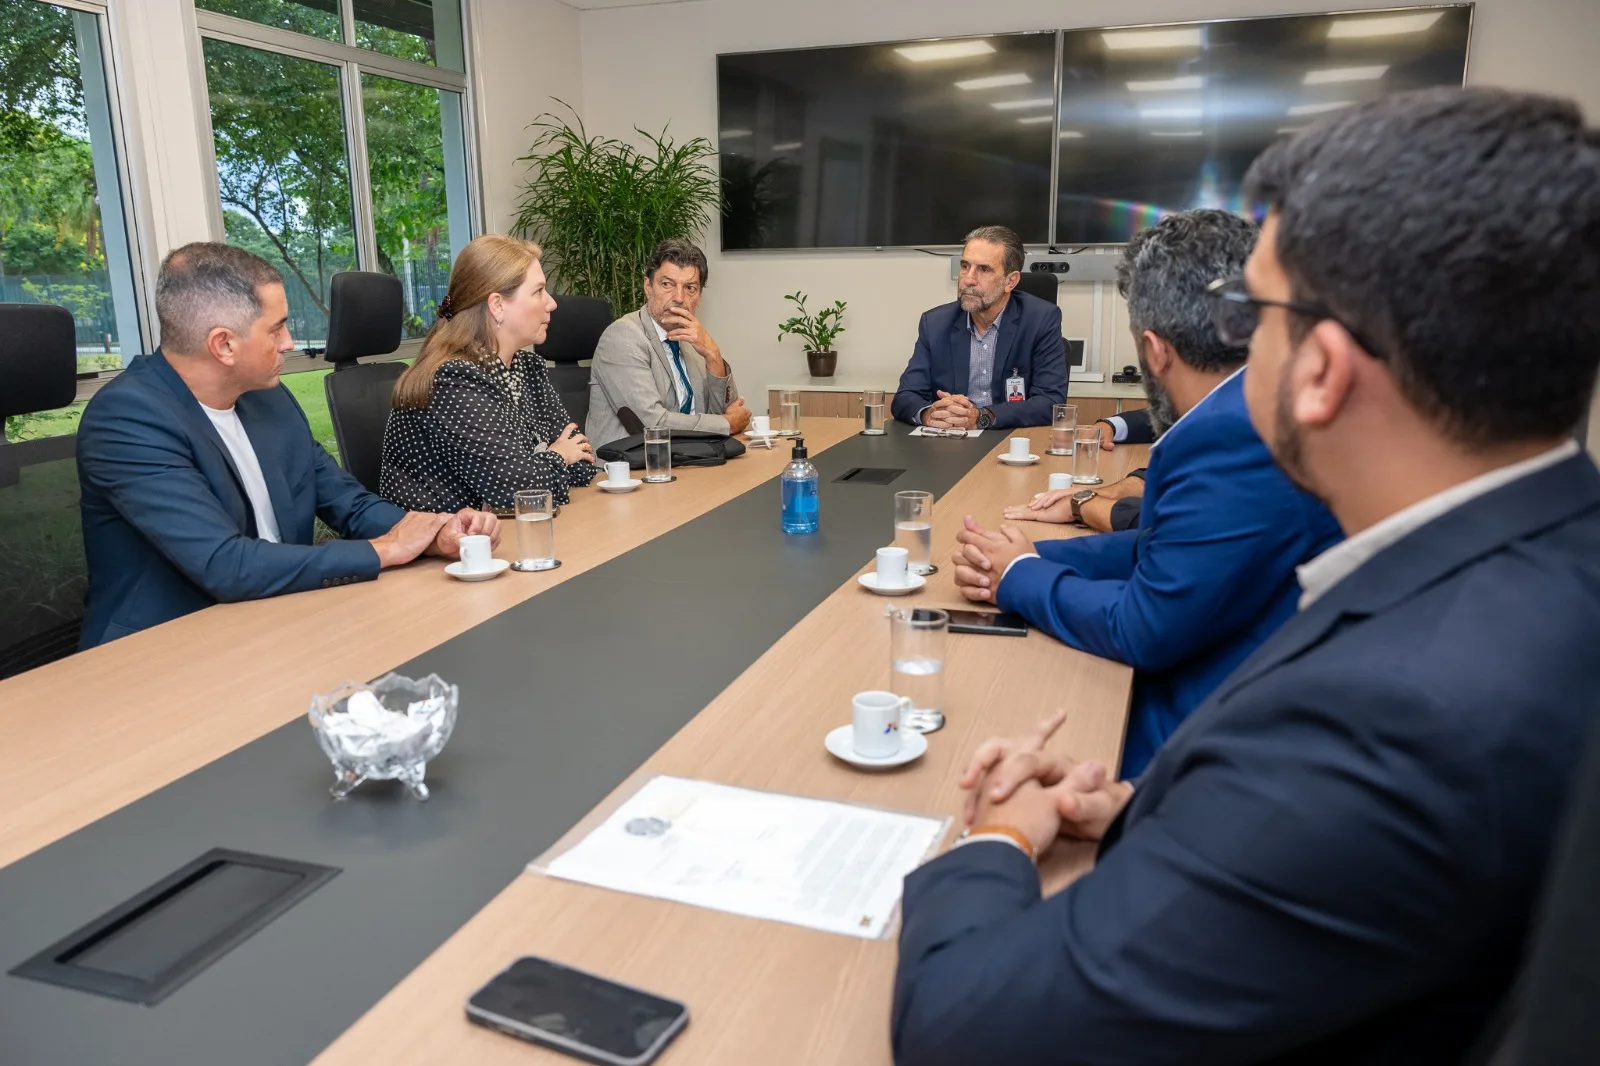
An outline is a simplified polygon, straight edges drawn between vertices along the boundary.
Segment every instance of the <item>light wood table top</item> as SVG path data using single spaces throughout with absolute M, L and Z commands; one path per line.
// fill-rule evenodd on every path
M 789 447 L 755 448 L 721 468 L 679 468 L 677 482 L 612 496 L 592 487 L 576 490 L 555 524 L 561 569 L 539 574 L 515 573 L 483 583 L 459 583 L 444 575 L 444 560 L 426 559 L 382 574 L 377 581 L 244 603 L 221 604 L 0 682 L 0 779 L 6 790 L 0 808 L 0 867 L 28 854 L 303 715 L 311 693 L 326 691 L 343 681 L 373 678 L 489 618 L 706 512 L 778 474 L 789 460 Z M 858 433 L 859 422 L 843 419 L 803 419 L 802 430 L 813 455 Z M 513 558 L 514 532 L 507 528 L 497 555 Z
M 660 1060 L 668 1064 L 888 1064 L 888 1018 L 896 954 L 894 940 L 866 941 L 529 875 L 519 877 L 316 1060 L 322 1066 L 371 1063 L 562 1064 L 573 1060 L 467 1023 L 463 1007 L 470 993 L 518 955 L 541 954 L 689 1004 L 692 1023 Z M 1119 758 L 1132 682 L 1128 667 L 1080 653 L 1034 631 L 1025 638 L 952 635 L 946 659 L 945 728 L 931 736 L 927 756 L 899 770 L 867 774 L 843 765 L 823 751 L 822 737 L 848 719 L 851 694 L 888 683 L 888 604 L 957 605 L 948 564 L 941 571 L 922 592 L 896 601 L 879 599 L 848 580 L 771 648 L 556 846 L 571 844 L 651 775 L 671 774 L 748 787 L 944 816 L 960 812 L 956 779 L 968 755 L 987 736 L 1017 734 L 1058 706 L 1072 710 L 1053 746 L 1115 765 Z M 995 524 L 1004 504 L 1026 501 L 1071 460 L 1045 456 L 1035 467 L 1009 468 L 995 461 L 1005 439 L 935 506 L 933 558 L 946 564 L 964 513 Z M 1045 882 L 1053 891 L 1090 866 L 1092 848 L 1057 847 L 1046 862 Z M 1107 482 L 1144 462 L 1147 448 L 1129 447 L 1102 457 Z M 1075 534 L 1072 529 L 1029 524 L 1036 538 Z

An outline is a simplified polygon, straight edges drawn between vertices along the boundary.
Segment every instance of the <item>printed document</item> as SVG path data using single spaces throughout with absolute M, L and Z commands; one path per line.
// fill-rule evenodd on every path
M 948 820 L 663 776 L 653 778 L 578 844 L 548 863 L 542 872 L 562 879 L 868 939 L 882 937 L 898 905 L 904 876 L 918 866 L 943 836 Z

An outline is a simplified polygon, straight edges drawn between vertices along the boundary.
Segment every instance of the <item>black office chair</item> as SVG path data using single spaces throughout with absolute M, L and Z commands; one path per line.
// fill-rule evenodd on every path
M 66 435 L 8 444 L 0 433 L 0 543 L 0 678 L 9 677 L 74 653 L 78 645 L 87 575 L 81 528 L 74 436 Z M 74 324 L 71 314 L 62 307 L 34 304 L 0 304 L 0 420 L 70 406 L 75 400 L 77 362 Z
M 1021 274 L 1017 290 L 1054 304 L 1058 302 L 1059 278 L 1057 274 L 1040 271 L 1024 270 Z M 1071 357 L 1075 346 L 1064 335 L 1063 339 L 1068 355 L 1068 381 L 1064 396 L 1070 392 L 1070 373 L 1073 365 Z M 1079 361 L 1076 365 L 1081 366 L 1081 344 L 1078 344 Z
M 383 273 L 352 271 L 335 274 L 331 280 L 329 333 L 325 357 L 335 368 L 325 379 L 325 394 L 343 467 L 372 492 L 378 492 L 383 438 L 395 382 L 406 368 L 399 360 L 360 364 L 360 357 L 391 354 L 401 345 L 404 308 L 403 288 L 399 279 Z
M 612 312 L 608 299 L 582 296 L 562 295 L 557 298 L 558 305 L 550 320 L 546 340 L 536 346 L 537 353 L 549 363 L 550 377 L 570 416 L 581 428 L 585 425 L 589 407 L 590 387 L 590 368 L 578 363 L 592 359 L 600 336 L 612 322 Z

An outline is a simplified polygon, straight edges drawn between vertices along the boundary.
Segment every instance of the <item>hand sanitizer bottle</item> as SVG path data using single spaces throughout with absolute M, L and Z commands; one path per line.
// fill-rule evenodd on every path
M 786 467 L 781 476 L 782 510 L 782 528 L 785 533 L 796 534 L 815 533 L 818 529 L 818 472 L 810 462 L 803 438 L 797 438 L 794 443 L 791 463 Z

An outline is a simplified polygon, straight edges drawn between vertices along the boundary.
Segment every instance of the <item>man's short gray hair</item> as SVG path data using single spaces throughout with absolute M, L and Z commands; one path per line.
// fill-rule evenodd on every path
M 195 242 L 176 249 L 162 262 L 156 286 L 156 305 L 163 349 L 183 353 L 199 353 L 212 329 L 222 326 L 244 335 L 262 312 L 259 286 L 284 283 L 279 271 L 260 257 L 241 249 L 217 242 Z
M 1003 263 L 1006 273 L 1020 272 L 1024 266 L 1025 250 L 1021 237 L 1011 228 L 998 225 L 977 227 L 964 237 L 964 244 L 980 240 L 1000 245 L 1004 250 Z
M 1257 240 L 1257 226 L 1244 218 L 1216 209 L 1198 209 L 1166 215 L 1156 225 L 1138 232 L 1127 245 L 1117 265 L 1118 291 L 1128 301 L 1130 322 L 1136 335 L 1149 331 L 1166 340 L 1186 364 L 1204 372 L 1236 367 L 1246 360 L 1248 348 L 1232 348 L 1223 343 L 1214 324 L 1206 288 L 1214 279 L 1239 276 Z

